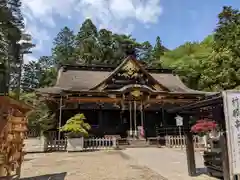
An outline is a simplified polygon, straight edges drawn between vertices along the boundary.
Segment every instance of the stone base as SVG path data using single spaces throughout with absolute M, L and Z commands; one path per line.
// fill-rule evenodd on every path
M 29 138 L 24 140 L 24 143 L 25 145 L 23 150 L 28 153 L 40 152 L 44 152 L 45 150 L 45 138 L 43 137 L 38 137 L 34 138 Z
M 84 147 L 84 138 L 68 138 L 67 141 L 67 150 L 68 152 L 72 152 L 83 151 Z

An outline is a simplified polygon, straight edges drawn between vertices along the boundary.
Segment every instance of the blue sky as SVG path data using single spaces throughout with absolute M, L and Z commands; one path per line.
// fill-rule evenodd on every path
M 156 36 L 160 36 L 164 45 L 169 49 L 173 49 L 187 41 L 202 41 L 207 35 L 211 34 L 216 26 L 218 13 L 221 11 L 224 5 L 229 5 L 234 7 L 240 9 L 240 0 L 168 0 L 67 0 L 63 1 L 55 0 L 22 0 L 23 4 L 23 10 L 26 26 L 26 31 L 33 35 L 33 42 L 37 45 L 32 54 L 25 57 L 25 61 L 34 60 L 42 55 L 50 55 L 53 39 L 62 27 L 67 26 L 77 32 L 85 18 L 91 18 L 98 28 L 106 28 L 118 33 L 126 33 L 131 34 L 139 41 L 149 41 L 154 44 Z

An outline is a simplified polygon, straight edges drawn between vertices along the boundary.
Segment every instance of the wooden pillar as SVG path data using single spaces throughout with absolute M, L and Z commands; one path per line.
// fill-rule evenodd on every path
M 184 115 L 183 120 L 185 132 L 183 133 L 185 133 L 186 145 L 186 155 L 187 159 L 188 175 L 191 176 L 195 176 L 196 174 L 196 167 L 195 158 L 194 147 L 193 136 L 192 132 L 190 132 L 189 124 L 189 120 L 190 120 L 188 115 Z
M 58 140 L 62 139 L 61 138 L 61 133 L 60 129 L 62 125 L 62 114 L 63 102 L 63 98 L 61 94 L 60 101 L 59 114 L 59 118 L 58 129 L 59 127 L 58 132 Z
M 136 112 L 137 114 L 136 109 L 137 111 L 136 107 L 137 109 L 136 102 L 135 100 L 134 103 L 134 136 L 136 139 L 137 135 L 137 120 L 136 117 L 137 119 L 136 115 L 137 116 Z
M 143 112 L 143 102 L 141 100 L 141 106 L 140 110 L 141 116 L 141 123 L 142 129 L 144 125 L 144 121 L 143 117 L 144 119 Z
M 161 128 L 162 132 L 160 132 L 164 134 L 165 137 L 168 133 L 167 132 L 167 125 L 165 119 L 165 113 L 164 115 L 165 112 L 163 108 L 161 108 L 161 115 L 162 121 L 160 126 L 160 130 Z
M 98 123 L 100 128 L 103 127 L 103 112 L 102 107 L 103 106 L 99 105 L 98 118 Z
M 129 122 L 130 126 L 130 135 L 132 138 L 132 132 L 133 134 L 132 127 L 132 103 L 133 102 L 129 101 L 129 113 L 130 119 L 129 117 L 130 123 Z
M 222 158 L 222 162 L 223 174 L 224 180 L 231 180 L 234 178 L 230 176 L 229 167 L 229 161 L 228 152 L 227 141 L 226 134 L 225 132 L 221 135 L 220 140 L 221 152 Z

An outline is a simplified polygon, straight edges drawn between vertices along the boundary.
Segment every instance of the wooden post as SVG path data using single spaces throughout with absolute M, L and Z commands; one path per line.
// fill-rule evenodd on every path
M 141 112 L 140 110 L 141 116 L 141 123 L 142 129 L 144 125 L 143 114 L 143 102 L 141 100 Z
M 129 113 L 130 119 L 129 117 L 130 121 L 129 125 L 130 123 L 130 133 L 129 134 L 131 138 L 132 136 L 132 103 L 133 102 L 129 101 Z
M 61 133 L 60 129 L 62 125 L 62 113 L 63 101 L 62 97 L 63 98 L 61 94 L 60 102 L 59 115 L 59 120 L 58 129 L 59 127 L 58 132 L 58 140 L 62 139 L 61 138 Z
M 160 127 L 163 132 L 160 132 L 164 134 L 165 137 L 168 133 L 167 132 L 167 122 L 166 124 L 165 117 L 164 110 L 165 109 L 161 108 L 161 113 L 162 123 Z
M 189 124 L 189 116 L 184 115 L 183 119 L 183 123 L 185 128 L 183 129 L 187 129 L 185 131 L 186 147 L 186 154 L 187 160 L 188 172 L 189 176 L 195 176 L 196 174 L 196 168 L 195 157 L 194 148 L 193 135 L 191 131 L 190 133 Z
M 99 128 L 102 128 L 103 124 L 103 117 L 102 106 L 100 103 L 99 107 L 98 116 L 98 122 Z
M 228 150 L 227 145 L 226 133 L 224 132 L 220 137 L 220 141 L 222 160 L 223 174 L 224 180 L 232 180 L 233 178 L 234 177 L 230 177 L 229 164 Z
M 185 136 L 186 138 L 186 154 L 187 158 L 188 172 L 189 176 L 194 176 L 196 175 L 196 171 L 195 156 L 194 149 L 193 136 L 191 132 L 186 132 Z
M 137 136 L 137 124 L 136 120 L 137 122 L 136 117 L 136 112 L 137 114 L 136 109 L 137 111 L 136 107 L 137 109 L 136 102 L 135 100 L 134 102 L 134 138 L 138 137 Z

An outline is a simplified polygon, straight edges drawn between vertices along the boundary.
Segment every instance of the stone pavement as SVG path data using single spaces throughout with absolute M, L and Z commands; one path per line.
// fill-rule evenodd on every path
M 27 154 L 23 163 L 22 167 L 21 176 L 21 180 L 164 180 L 164 178 L 155 172 L 146 167 L 137 164 L 134 160 L 129 158 L 119 151 L 98 151 L 94 152 L 81 152 L 71 153 L 63 152 L 55 153 Z
M 185 152 L 181 150 L 162 148 L 133 148 L 120 151 L 104 151 L 69 153 L 65 152 L 53 153 L 27 154 L 22 167 L 21 180 L 209 180 L 214 179 L 203 174 L 193 178 L 187 175 L 187 165 Z M 196 152 L 197 168 L 203 168 L 202 158 L 201 154 Z
M 160 174 L 167 179 L 172 180 L 210 180 L 217 179 L 208 176 L 203 173 L 207 171 L 205 171 L 203 163 L 202 155 L 198 152 L 195 153 L 196 162 L 196 166 L 199 171 L 198 174 L 201 174 L 196 177 L 189 177 L 187 171 L 187 165 L 186 154 L 184 150 L 177 149 L 161 148 L 131 148 L 121 151 L 128 156 L 136 160 L 139 165 L 143 165 L 146 166 L 156 172 Z

